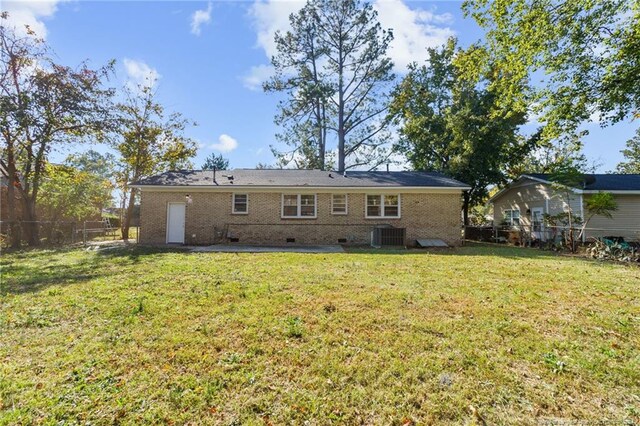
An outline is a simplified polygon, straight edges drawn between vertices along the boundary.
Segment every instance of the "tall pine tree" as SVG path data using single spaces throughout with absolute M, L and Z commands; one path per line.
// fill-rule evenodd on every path
M 276 33 L 277 54 L 272 60 L 277 74 L 264 85 L 265 91 L 284 92 L 288 98 L 280 103 L 276 123 L 284 127 L 279 139 L 292 148 L 288 152 L 276 153 L 285 162 L 296 160 L 298 166 L 324 169 L 328 166 L 329 141 L 336 141 L 337 170 L 342 171 L 352 167 L 367 165 L 372 168 L 386 160 L 384 145 L 388 142 L 385 96 L 393 78 L 392 63 L 386 54 L 393 36 L 391 32 L 383 30 L 377 20 L 377 13 L 370 4 L 357 0 L 309 0 L 299 12 L 290 17 L 291 30 L 284 34 Z

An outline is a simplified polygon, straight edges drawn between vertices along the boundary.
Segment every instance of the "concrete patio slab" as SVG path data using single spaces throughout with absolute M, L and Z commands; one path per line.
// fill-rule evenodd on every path
M 215 245 L 211 246 L 194 246 L 188 247 L 191 252 L 215 252 L 238 253 L 259 253 L 282 252 L 305 253 L 344 253 L 342 246 L 337 245 L 315 246 L 268 246 L 246 245 Z

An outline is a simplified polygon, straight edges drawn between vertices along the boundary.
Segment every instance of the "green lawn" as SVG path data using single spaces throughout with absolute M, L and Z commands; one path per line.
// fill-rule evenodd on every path
M 640 422 L 640 268 L 593 262 L 525 249 L 472 247 L 442 252 L 365 252 L 338 254 L 234 254 L 194 253 L 136 248 L 104 250 L 33 251 L 1 255 L 2 281 L 0 300 L 0 424 L 304 424 L 473 424 L 483 418 L 489 424 L 583 424 L 588 421 Z

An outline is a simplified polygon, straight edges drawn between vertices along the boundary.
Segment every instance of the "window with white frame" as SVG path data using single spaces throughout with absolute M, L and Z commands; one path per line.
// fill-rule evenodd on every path
M 332 194 L 332 214 L 337 215 L 347 215 L 347 194 Z
M 400 218 L 400 195 L 386 195 L 381 194 L 379 195 L 366 195 L 366 218 Z
M 504 210 L 503 217 L 504 222 L 509 226 L 519 226 L 520 224 L 520 211 L 517 209 L 510 209 L 508 210 Z
M 235 214 L 248 214 L 248 194 L 233 194 L 232 207 L 232 212 Z
M 316 218 L 316 194 L 282 194 L 282 218 Z

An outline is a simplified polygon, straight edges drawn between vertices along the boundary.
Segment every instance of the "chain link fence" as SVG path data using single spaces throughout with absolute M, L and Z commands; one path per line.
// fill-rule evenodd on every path
M 80 222 L 70 221 L 0 221 L 0 247 L 5 248 L 10 247 L 16 235 L 21 240 L 21 246 L 28 246 L 33 234 L 37 235 L 40 246 L 48 247 L 63 246 L 77 244 L 87 244 L 93 242 L 115 240 L 121 239 L 121 232 L 120 228 L 111 224 L 109 220 L 102 220 L 98 221 L 84 221 Z M 138 226 L 130 228 L 129 237 L 137 242 Z
M 561 247 L 571 240 L 571 232 L 574 241 L 579 244 L 589 243 L 595 239 L 600 240 L 604 239 L 616 242 L 621 242 L 640 247 L 640 228 L 597 228 L 589 227 L 585 228 L 577 227 L 542 225 L 520 225 L 516 226 L 465 226 L 465 239 L 475 241 L 510 244 L 519 246 L 542 247 Z

